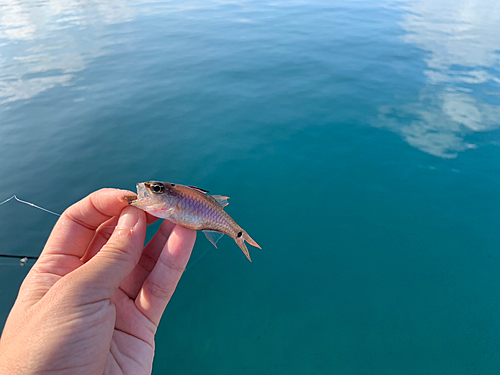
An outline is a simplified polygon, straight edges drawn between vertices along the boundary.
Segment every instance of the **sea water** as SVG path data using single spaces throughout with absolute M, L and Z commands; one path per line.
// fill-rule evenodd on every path
M 226 210 L 264 249 L 250 248 L 253 263 L 249 263 L 232 240 L 224 237 L 216 250 L 200 233 L 190 262 L 158 330 L 154 374 L 492 374 L 500 372 L 500 201 L 498 195 L 500 184 L 500 3 L 494 0 L 308 1 L 47 1 L 5 0 L 0 5 L 0 189 L 4 200 L 13 195 L 58 212 L 100 187 L 134 189 L 136 183 L 153 179 L 192 185 L 232 198 Z M 13 201 L 0 207 L 0 245 L 3 254 L 39 255 L 57 217 Z M 24 267 L 14 260 L 0 260 L 0 327 L 4 322 L 31 262 Z

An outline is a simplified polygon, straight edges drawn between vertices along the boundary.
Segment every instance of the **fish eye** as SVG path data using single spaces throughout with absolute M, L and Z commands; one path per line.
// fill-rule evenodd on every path
M 164 191 L 164 186 L 163 184 L 155 183 L 157 184 L 152 184 L 151 187 L 152 192 L 156 194 L 162 194 Z

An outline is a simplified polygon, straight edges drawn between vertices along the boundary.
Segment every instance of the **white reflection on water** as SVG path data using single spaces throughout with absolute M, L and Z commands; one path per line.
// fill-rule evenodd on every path
M 3 0 L 0 6 L 0 104 L 31 98 L 44 91 L 59 85 L 68 85 L 75 73 L 85 69 L 89 61 L 105 54 L 104 47 L 112 42 L 106 40 L 106 25 L 130 21 L 137 10 L 134 3 L 117 0 L 95 1 L 52 0 L 35 3 L 22 0 Z
M 427 78 L 427 86 L 421 91 L 418 102 L 397 107 L 393 106 L 385 106 L 380 109 L 381 126 L 386 127 L 399 134 L 411 145 L 427 153 L 444 158 L 455 158 L 459 152 L 478 146 L 465 140 L 466 136 L 474 132 L 484 132 L 500 129 L 500 106 L 486 103 L 479 96 L 491 95 L 492 102 L 497 102 L 500 80 L 499 70 L 500 60 L 500 3 L 496 0 L 445 0 L 441 1 L 429 0 L 406 0 L 396 5 L 404 11 L 403 20 L 400 24 L 407 33 L 403 40 L 428 52 L 425 59 L 428 68 L 423 72 Z

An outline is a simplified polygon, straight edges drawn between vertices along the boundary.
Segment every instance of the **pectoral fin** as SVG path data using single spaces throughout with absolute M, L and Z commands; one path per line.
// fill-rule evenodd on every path
M 217 243 L 224 234 L 219 232 L 206 230 L 203 230 L 203 232 L 209 241 L 217 248 Z

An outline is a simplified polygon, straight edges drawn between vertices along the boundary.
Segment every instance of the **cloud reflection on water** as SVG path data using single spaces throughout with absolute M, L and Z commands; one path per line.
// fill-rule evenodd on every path
M 111 42 L 106 41 L 106 25 L 125 22 L 133 19 L 136 12 L 135 3 L 114 0 L 102 2 L 93 1 L 51 0 L 34 4 L 28 1 L 18 0 L 5 0 L 0 7 L 0 104 L 31 98 L 42 92 L 59 85 L 68 85 L 75 73 L 85 69 L 89 61 L 105 54 L 104 47 Z
M 455 158 L 459 152 L 478 146 L 465 140 L 468 134 L 495 130 L 500 128 L 500 106 L 484 102 L 480 97 L 491 94 L 492 102 L 498 101 L 494 94 L 498 89 L 499 79 L 500 47 L 500 3 L 495 0 L 448 0 L 444 1 L 424 0 L 397 2 L 397 7 L 404 11 L 403 19 L 400 25 L 407 33 L 402 40 L 428 52 L 425 58 L 427 68 L 424 72 L 427 79 L 426 87 L 421 91 L 418 102 L 399 106 L 384 106 L 380 108 L 381 127 L 386 127 L 401 135 L 408 144 L 430 154 L 444 158 Z M 496 87 L 491 93 L 491 85 Z

